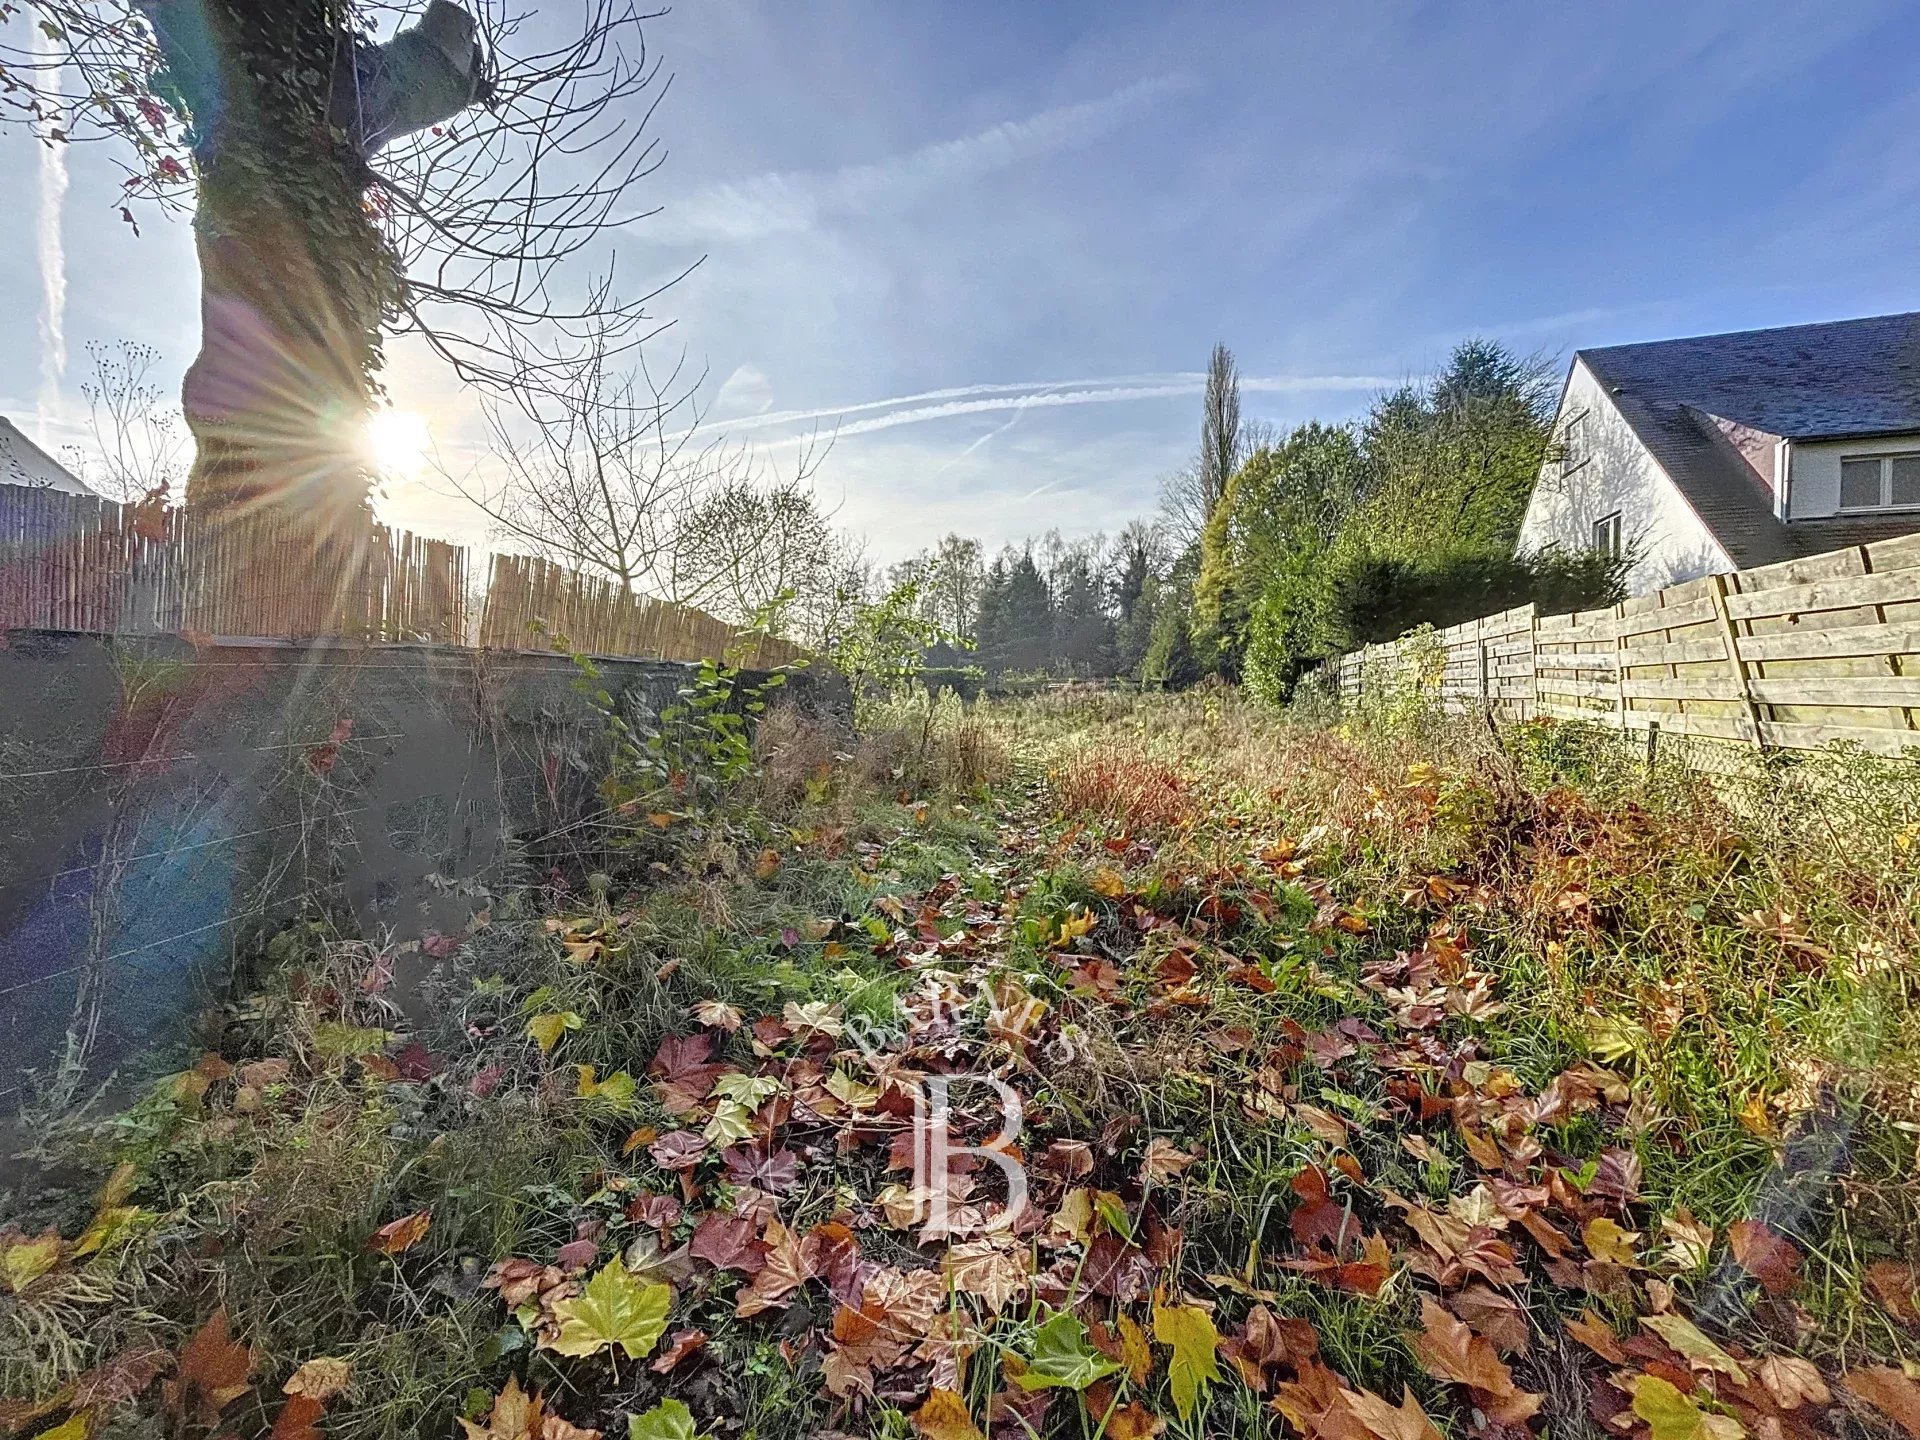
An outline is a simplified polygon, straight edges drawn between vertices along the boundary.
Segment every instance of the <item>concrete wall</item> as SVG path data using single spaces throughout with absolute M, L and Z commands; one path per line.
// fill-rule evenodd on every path
M 1582 363 L 1575 362 L 1555 423 L 1556 449 L 1567 450 L 1565 461 L 1549 459 L 1529 503 L 1517 548 L 1527 554 L 1554 544 L 1573 551 L 1590 547 L 1593 523 L 1616 511 L 1622 515 L 1622 541 L 1639 555 L 1627 578 L 1629 594 L 1641 594 L 1709 574 L 1733 570 L 1730 559 L 1628 426 L 1599 382 Z
M 566 658 L 415 646 L 219 643 L 193 648 L 170 638 L 115 641 L 92 635 L 13 631 L 0 649 L 0 1057 L 0 1113 L 28 1092 L 19 1071 L 52 1066 L 79 1041 L 90 1074 L 184 1039 L 187 1018 L 220 986 L 235 950 L 285 922 L 304 897 L 318 896 L 367 936 L 409 940 L 461 931 L 491 885 L 565 861 L 606 769 L 605 723 L 573 685 L 577 672 Z M 686 665 L 607 659 L 600 682 L 633 717 L 655 715 L 688 679 Z M 844 717 L 845 688 L 831 677 L 799 675 L 785 694 Z

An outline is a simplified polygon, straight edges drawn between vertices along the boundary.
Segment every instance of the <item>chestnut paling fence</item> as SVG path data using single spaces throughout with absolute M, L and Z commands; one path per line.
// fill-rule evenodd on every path
M 1349 653 L 1327 664 L 1328 677 L 1347 701 L 1379 686 L 1425 686 L 1453 712 L 1481 711 L 1513 720 L 1546 717 L 1587 721 L 1623 729 L 1735 742 L 1758 749 L 1816 749 L 1840 742 L 1894 758 L 1920 749 L 1920 534 L 1762 567 L 1692 580 L 1600 610 L 1541 616 L 1532 605 Z
M 799 660 L 800 648 L 769 636 L 750 636 L 698 609 L 628 594 L 612 582 L 537 557 L 491 554 L 484 591 L 472 590 L 473 559 L 463 546 L 372 523 L 349 543 L 315 538 L 314 528 L 280 512 L 212 519 L 194 511 L 0 484 L 0 630 L 27 629 L 130 635 L 175 634 L 290 640 L 325 638 L 430 643 L 535 652 L 565 649 L 608 656 L 684 661 L 717 658 L 730 649 L 747 665 L 767 668 Z

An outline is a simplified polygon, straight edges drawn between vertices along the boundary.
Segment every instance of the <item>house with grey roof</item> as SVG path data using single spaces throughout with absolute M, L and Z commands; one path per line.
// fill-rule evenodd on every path
M 94 491 L 37 445 L 6 417 L 0 414 L 0 483 L 81 495 L 93 495 Z
M 1631 556 L 1628 592 L 1638 594 L 1708 574 L 1755 567 L 1920 530 L 1920 312 L 1583 350 L 1573 357 L 1556 416 L 1554 440 L 1524 519 L 1518 548 L 1601 548 Z

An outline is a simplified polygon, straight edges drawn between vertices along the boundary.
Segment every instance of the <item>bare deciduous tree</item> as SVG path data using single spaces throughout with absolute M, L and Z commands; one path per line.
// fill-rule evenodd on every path
M 671 589 L 672 553 L 698 496 L 732 457 L 721 440 L 699 440 L 698 379 L 683 380 L 684 361 L 658 376 L 637 351 L 629 368 L 614 369 L 617 336 L 592 348 L 567 385 L 485 398 L 482 410 L 489 438 L 487 458 L 466 475 L 441 474 L 492 521 L 496 537 L 582 569 L 607 574 L 629 593 L 664 595 Z
M 122 503 L 176 492 L 187 468 L 186 437 L 178 408 L 151 377 L 162 356 L 153 346 L 122 340 L 113 344 L 87 343 L 92 372 L 79 388 L 87 403 L 93 450 L 71 447 L 74 471 L 94 490 Z
M 0 32 L 0 61 L 9 81 L 0 117 L 26 123 L 43 143 L 119 140 L 130 195 L 193 210 L 202 295 L 202 347 L 184 386 L 185 415 L 196 442 L 189 497 L 218 510 L 291 505 L 316 532 L 349 546 L 364 532 L 367 471 L 357 433 L 377 389 L 385 333 L 416 333 L 467 382 L 505 392 L 563 387 L 592 345 L 636 346 L 649 332 L 645 295 L 617 301 L 575 272 L 593 244 L 640 216 L 632 191 L 662 158 L 648 125 L 667 84 L 641 30 L 656 15 L 625 0 L 587 0 L 537 11 L 523 0 L 41 0 L 29 0 L 23 23 Z

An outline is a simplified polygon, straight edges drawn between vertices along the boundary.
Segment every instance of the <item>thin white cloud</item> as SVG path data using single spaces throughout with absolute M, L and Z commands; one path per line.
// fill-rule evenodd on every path
M 935 391 L 833 408 L 781 412 L 724 425 L 730 431 L 768 426 L 821 428 L 822 421 L 840 421 L 826 428 L 842 438 L 972 414 L 1127 402 L 1199 395 L 1205 388 L 1205 375 L 1199 372 L 1175 373 L 1046 383 L 986 384 Z M 1386 389 L 1397 382 L 1388 377 L 1329 375 L 1325 376 L 1247 376 L 1240 379 L 1243 393 L 1359 392 Z M 804 437 L 794 436 L 773 443 L 796 443 Z M 867 418 L 845 421 L 846 415 L 864 414 Z
M 37 261 L 41 283 L 41 300 L 38 318 L 40 385 L 36 408 L 41 441 L 46 442 L 62 408 L 61 394 L 67 362 L 65 319 L 67 299 L 67 269 L 64 245 L 63 210 L 69 184 L 65 141 L 40 140 L 38 178 Z M 42 34 L 40 27 L 33 27 L 36 45 L 52 62 L 57 55 L 53 41 Z M 55 64 L 46 83 L 58 94 L 64 71 Z
M 837 434 L 848 435 L 964 414 L 1025 408 L 1029 405 L 1057 406 L 1113 402 L 1198 394 L 1205 388 L 1205 374 L 1197 371 L 1151 373 L 1054 381 L 988 383 L 944 388 L 837 406 L 768 412 L 725 421 L 722 427 L 730 433 L 770 428 L 817 427 L 821 421 L 842 421 L 854 415 L 875 415 L 873 419 L 838 425 Z M 1401 382 L 1390 377 L 1367 375 L 1313 375 L 1305 376 L 1242 376 L 1243 393 L 1357 392 L 1385 389 Z
M 829 171 L 772 172 L 706 188 L 667 205 L 645 228 L 645 238 L 664 243 L 734 243 L 811 229 L 823 219 L 906 206 L 1012 165 L 1101 138 L 1155 102 L 1191 85 L 1185 76 L 1165 75 L 1137 81 L 1098 99 L 1055 108 L 870 163 Z

